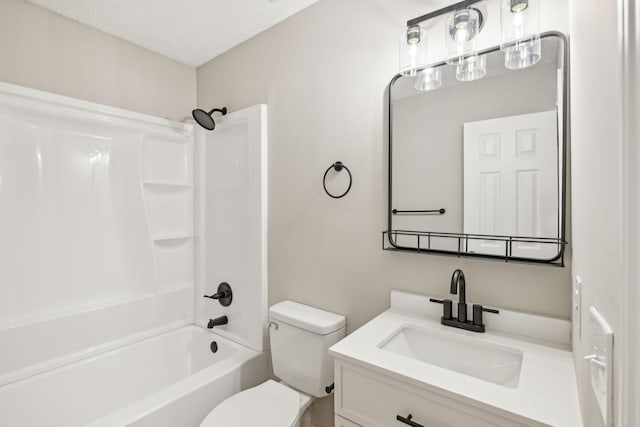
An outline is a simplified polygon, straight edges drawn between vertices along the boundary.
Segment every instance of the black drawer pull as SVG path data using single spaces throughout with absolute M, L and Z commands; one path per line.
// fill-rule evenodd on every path
M 399 421 L 410 426 L 415 427 L 426 427 L 413 421 L 412 420 L 412 416 L 410 413 L 406 418 L 401 416 L 402 415 L 397 415 L 396 418 Z

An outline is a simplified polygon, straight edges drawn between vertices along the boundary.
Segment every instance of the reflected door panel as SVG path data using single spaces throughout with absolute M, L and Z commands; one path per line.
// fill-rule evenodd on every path
M 556 237 L 559 232 L 558 215 L 558 168 L 557 113 L 553 111 L 544 112 L 464 123 L 464 169 L 464 233 L 473 234 L 527 237 Z M 554 257 L 559 249 L 553 245 L 536 243 L 517 242 L 510 249 L 511 256 L 544 259 Z M 468 252 L 503 255 L 507 252 L 506 243 L 488 239 L 484 240 L 468 240 Z

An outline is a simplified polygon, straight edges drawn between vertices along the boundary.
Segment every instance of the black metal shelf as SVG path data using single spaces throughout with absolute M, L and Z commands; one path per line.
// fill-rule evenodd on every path
M 387 230 L 382 232 L 382 250 L 438 254 L 460 257 L 476 257 L 499 259 L 510 262 L 542 263 L 555 266 L 564 267 L 564 250 L 567 242 L 559 238 L 552 238 L 517 236 L 483 235 L 479 234 L 457 233 L 400 230 Z M 553 245 L 557 250 L 557 255 L 550 259 L 542 259 L 530 258 L 513 255 L 513 247 L 514 243 L 532 243 L 546 245 Z M 504 243 L 504 254 L 498 255 L 469 251 L 469 241 L 492 241 Z M 433 238 L 442 239 L 448 239 L 456 244 L 458 250 L 440 249 L 431 247 Z M 398 237 L 415 237 L 416 241 L 415 247 L 397 245 Z

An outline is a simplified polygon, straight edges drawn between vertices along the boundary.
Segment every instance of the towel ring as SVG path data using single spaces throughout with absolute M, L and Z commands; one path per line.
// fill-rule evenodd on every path
M 350 190 L 352 186 L 352 175 L 349 169 L 339 161 L 337 161 L 326 170 L 323 177 L 323 184 L 324 190 L 331 198 L 338 199 L 344 197 Z M 338 172 L 342 171 L 343 169 L 346 170 L 349 176 L 349 183 L 348 187 L 345 192 L 340 195 L 334 195 L 330 193 L 327 189 L 326 185 L 326 181 L 327 175 L 331 169 L 333 169 Z

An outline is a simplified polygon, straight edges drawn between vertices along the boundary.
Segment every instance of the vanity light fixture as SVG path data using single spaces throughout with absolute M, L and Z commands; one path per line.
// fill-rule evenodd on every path
M 461 81 L 472 81 L 486 76 L 486 57 L 478 54 L 477 38 L 483 28 L 485 17 L 480 9 L 471 6 L 477 3 L 491 0 L 465 0 L 415 18 L 408 21 L 406 30 L 402 32 L 400 39 L 400 71 L 402 75 L 416 77 L 415 86 L 417 90 L 432 90 L 441 86 L 441 71 L 436 73 L 434 68 L 427 68 L 426 30 L 420 26 L 423 22 L 446 15 L 445 24 L 445 62 L 456 67 L 456 78 Z M 541 47 L 539 31 L 539 0 L 501 0 L 501 20 L 502 36 L 501 49 L 505 55 L 505 67 L 509 69 L 521 69 L 535 64 L 541 59 Z
M 505 67 L 509 69 L 520 69 L 528 67 L 537 63 L 541 58 L 541 45 L 539 31 L 539 0 L 502 0 L 501 11 L 501 26 L 502 36 L 501 49 L 505 55 Z
M 442 85 L 442 67 L 430 67 L 418 71 L 415 81 L 415 89 L 419 91 L 427 91 L 434 90 L 438 88 Z
M 456 80 L 466 82 L 476 80 L 483 78 L 487 74 L 486 63 L 486 56 L 474 54 L 466 57 L 456 65 Z
M 426 31 L 418 25 L 410 25 L 406 30 L 401 33 L 399 42 L 400 52 L 399 62 L 400 66 L 400 73 L 409 76 L 415 76 L 418 68 L 426 66 Z
M 486 57 L 478 55 L 476 43 L 477 37 L 483 26 L 483 15 L 477 8 L 465 8 L 456 11 L 449 15 L 446 21 L 445 29 L 446 51 L 446 63 L 456 66 L 456 79 L 460 81 L 470 81 L 482 78 L 486 75 Z
M 476 38 L 483 25 L 483 18 L 482 14 L 478 9 L 472 8 L 465 8 L 454 12 L 447 17 L 445 28 L 446 52 L 446 62 L 452 65 L 457 65 L 462 62 L 466 58 L 473 55 L 477 55 Z

